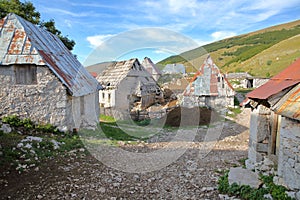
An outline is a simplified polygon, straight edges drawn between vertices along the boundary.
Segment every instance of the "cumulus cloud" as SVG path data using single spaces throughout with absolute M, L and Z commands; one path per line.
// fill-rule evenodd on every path
M 213 33 L 212 32 L 211 36 L 213 39 L 215 41 L 231 37 L 236 35 L 236 33 L 229 31 L 218 31 Z
M 114 36 L 113 34 L 104 34 L 106 35 L 101 35 L 89 36 L 86 38 L 92 48 L 95 48 L 101 45 L 102 43 L 103 45 L 103 42 L 110 38 Z

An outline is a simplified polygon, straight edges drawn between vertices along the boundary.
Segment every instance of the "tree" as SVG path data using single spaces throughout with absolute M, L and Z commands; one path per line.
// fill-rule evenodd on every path
M 58 36 L 60 39 L 69 50 L 73 50 L 73 48 L 75 45 L 75 41 L 68 38 L 68 36 L 63 36 L 61 32 L 55 27 L 55 23 L 53 19 L 49 20 L 51 21 L 45 22 L 40 20 L 40 13 L 37 11 L 32 3 L 27 1 L 23 3 L 18 0 L 0 0 L 0 17 L 3 18 L 9 13 L 14 13 L 29 21 L 34 24 L 38 25 L 42 28 L 44 28 L 48 31 Z

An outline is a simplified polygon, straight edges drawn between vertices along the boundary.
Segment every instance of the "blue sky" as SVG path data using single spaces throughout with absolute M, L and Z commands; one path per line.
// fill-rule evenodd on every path
M 90 54 L 94 52 L 95 48 L 104 44 L 112 38 L 116 37 L 132 30 L 131 34 L 137 34 L 134 40 L 153 40 L 167 38 L 171 38 L 178 33 L 193 40 L 198 46 L 225 38 L 257 30 L 271 26 L 300 19 L 300 4 L 299 0 L 231 0 L 224 1 L 218 0 L 161 0 L 160 1 L 152 0 L 136 1 L 138 0 L 120 0 L 116 1 L 112 0 L 54 0 L 50 1 L 36 0 L 30 0 L 41 14 L 41 18 L 44 20 L 54 19 L 57 27 L 63 34 L 76 41 L 76 45 L 73 51 L 77 56 L 80 62 L 85 63 Z M 145 47 L 146 51 L 134 50 L 135 46 L 128 49 L 127 56 L 121 55 L 114 58 L 142 57 L 148 56 L 156 62 L 172 54 L 187 50 L 187 47 L 177 49 L 177 51 L 169 51 L 168 47 L 153 48 L 148 42 Z M 140 31 L 134 31 L 146 29 L 148 32 L 151 27 L 171 30 L 162 37 L 158 32 L 150 36 Z M 99 58 L 99 61 L 92 62 L 103 62 L 105 58 Z M 194 44 L 189 48 L 195 48 Z

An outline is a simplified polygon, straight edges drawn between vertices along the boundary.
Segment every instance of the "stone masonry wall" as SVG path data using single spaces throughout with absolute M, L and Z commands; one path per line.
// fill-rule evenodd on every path
M 59 80 L 47 67 L 41 66 L 37 66 L 37 84 L 31 85 L 17 85 L 13 66 L 0 66 L 0 80 L 1 84 L 0 91 L 0 116 L 12 115 L 16 115 L 22 118 L 29 118 L 36 122 L 43 123 L 50 123 L 61 128 L 71 128 L 72 119 L 69 115 L 72 105 L 72 99 L 67 93 L 66 89 Z
M 280 133 L 280 145 L 278 165 L 278 174 L 279 178 L 283 179 L 283 184 L 292 189 L 300 190 L 300 121 L 294 120 L 288 118 L 282 117 Z
M 266 155 L 267 157 L 268 149 L 268 143 L 271 132 L 270 126 L 271 124 L 270 120 L 271 114 L 271 110 L 263 105 L 259 105 L 258 107 L 251 112 L 250 127 L 249 143 L 248 156 L 248 160 L 246 160 L 246 167 L 249 169 L 254 169 L 256 163 L 261 162 Z

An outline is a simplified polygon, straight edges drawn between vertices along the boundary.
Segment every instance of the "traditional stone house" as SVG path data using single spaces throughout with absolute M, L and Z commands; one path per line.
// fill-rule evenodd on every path
M 232 84 L 233 88 L 257 88 L 266 83 L 269 79 L 267 78 L 254 77 L 249 74 L 246 72 L 240 72 L 236 73 L 230 73 L 226 74 L 227 81 L 228 79 Z
M 99 108 L 98 99 L 99 84 L 84 68 L 64 45 L 58 37 L 14 14 L 10 14 L 0 21 L 0 80 L 1 84 L 0 91 L 0 116 L 12 115 L 16 115 L 22 118 L 29 118 L 36 122 L 53 124 L 63 130 L 71 130 L 83 127 L 91 128 L 95 126 L 98 121 Z
M 268 82 L 269 78 L 253 77 L 247 77 L 244 81 L 244 88 L 257 88 L 261 86 L 267 82 Z
M 146 70 L 150 73 L 155 81 L 159 81 L 157 80 L 161 77 L 162 73 L 161 72 L 157 67 L 151 60 L 150 58 L 146 57 L 145 57 L 142 63 L 142 64 Z
M 185 90 L 183 94 L 182 104 L 187 107 L 200 106 L 205 106 L 213 108 L 232 106 L 234 106 L 234 98 L 235 92 L 231 85 L 227 80 L 225 76 L 220 72 L 219 68 L 215 65 L 210 56 L 208 56 L 199 70 L 195 75 Z
M 183 64 L 177 63 L 173 63 L 175 64 L 167 64 L 162 71 L 162 74 L 184 74 L 186 73 L 185 66 Z
M 273 161 L 276 165 L 278 177 L 276 177 L 276 182 L 294 190 L 300 190 L 300 106 L 300 59 L 299 59 L 280 73 L 272 78 L 265 84 L 248 94 L 247 96 L 250 100 L 248 102 L 252 109 L 250 128 L 249 148 L 248 153 L 247 168 L 253 169 L 265 159 L 267 158 Z
M 129 60 L 116 62 L 105 69 L 97 78 L 101 85 L 105 88 L 99 92 L 99 99 L 100 107 L 103 108 L 101 112 L 107 115 L 111 115 L 118 119 L 124 119 L 129 117 L 130 112 L 144 109 L 158 101 L 162 98 L 162 93 L 159 87 L 154 79 L 140 63 L 137 59 L 131 59 Z

